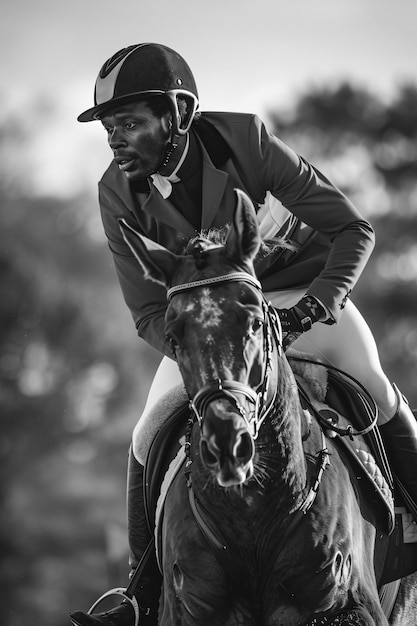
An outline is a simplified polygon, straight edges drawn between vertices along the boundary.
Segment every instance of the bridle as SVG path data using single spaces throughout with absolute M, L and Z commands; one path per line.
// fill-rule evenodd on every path
M 264 353 L 263 374 L 261 382 L 256 391 L 249 386 L 238 381 L 218 379 L 203 386 L 190 401 L 190 407 L 193 411 L 201 429 L 207 406 L 215 399 L 226 397 L 233 404 L 245 421 L 249 431 L 255 440 L 258 436 L 260 427 L 274 405 L 277 393 L 275 385 L 272 399 L 268 402 L 271 372 L 273 367 L 272 354 L 275 346 L 280 356 L 282 352 L 282 331 L 280 321 L 271 303 L 266 300 L 262 290 L 261 283 L 253 276 L 247 272 L 235 272 L 229 274 L 207 278 L 178 285 L 170 288 L 167 292 L 168 303 L 175 295 L 201 287 L 218 285 L 230 282 L 244 282 L 255 288 L 260 294 L 262 298 L 264 342 Z M 253 407 L 253 411 L 245 411 L 239 400 L 241 396 L 245 397 Z

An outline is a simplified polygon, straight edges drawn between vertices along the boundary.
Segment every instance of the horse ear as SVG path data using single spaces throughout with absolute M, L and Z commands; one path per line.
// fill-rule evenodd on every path
M 254 206 L 248 195 L 239 189 L 235 189 L 235 192 L 237 200 L 232 227 L 227 238 L 226 247 L 228 252 L 250 262 L 254 259 L 259 249 L 261 243 L 261 239 Z
M 123 219 L 119 219 L 119 227 L 122 233 L 122 236 L 142 268 L 146 278 L 163 285 L 168 288 L 171 284 L 171 279 L 179 257 L 164 247 L 141 234 L 137 231 Z

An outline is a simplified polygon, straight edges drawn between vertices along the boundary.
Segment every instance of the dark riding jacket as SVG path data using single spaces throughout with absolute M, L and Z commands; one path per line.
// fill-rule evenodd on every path
M 202 112 L 201 120 L 194 123 L 190 132 L 192 148 L 178 174 L 182 181 L 175 184 L 171 195 L 165 200 L 150 181 L 144 186 L 133 186 L 113 161 L 99 182 L 99 199 L 103 223 L 124 297 L 133 317 L 139 335 L 160 352 L 171 355 L 164 339 L 164 317 L 166 309 L 166 291 L 162 286 L 145 279 L 141 268 L 124 241 L 117 222 L 122 217 L 143 234 L 176 253 L 180 253 L 189 239 L 200 229 L 223 226 L 231 221 L 235 205 L 234 187 L 242 189 L 252 198 L 259 215 L 264 212 L 267 196 L 278 199 L 289 215 L 275 232 L 296 244 L 295 249 L 276 252 L 259 263 L 255 269 L 265 292 L 301 288 L 324 304 L 330 315 L 330 322 L 337 322 L 347 298 L 365 266 L 374 246 L 374 234 L 371 226 L 344 195 L 314 167 L 268 131 L 258 116 L 249 114 Z M 207 147 L 213 133 L 222 142 L 220 157 Z M 214 130 L 206 142 L 198 126 Z

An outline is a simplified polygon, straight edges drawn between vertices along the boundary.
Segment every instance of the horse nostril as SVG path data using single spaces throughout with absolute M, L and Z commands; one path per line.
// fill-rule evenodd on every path
M 235 447 L 234 452 L 236 458 L 244 460 L 245 462 L 249 462 L 253 458 L 255 450 L 254 443 L 252 438 L 248 432 L 243 432 L 238 439 Z
M 203 462 L 206 467 L 215 467 L 218 463 L 219 460 L 217 455 L 210 445 L 210 443 L 203 437 L 200 442 L 200 451 L 201 457 Z

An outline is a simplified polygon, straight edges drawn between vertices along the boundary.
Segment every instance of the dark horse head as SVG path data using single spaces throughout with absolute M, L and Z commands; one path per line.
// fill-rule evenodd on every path
M 200 237 L 189 243 L 184 255 L 176 255 L 141 237 L 139 251 L 137 237 L 124 225 L 124 235 L 148 276 L 168 289 L 168 304 L 166 316 L 166 336 L 172 348 L 201 428 L 200 452 L 203 463 L 216 477 L 221 487 L 242 484 L 253 475 L 254 443 L 276 386 L 276 373 L 271 367 L 273 350 L 279 350 L 280 336 L 279 323 L 272 308 L 266 302 L 254 271 L 253 262 L 261 244 L 254 207 L 246 195 L 237 190 L 237 205 L 232 226 L 223 245 L 217 244 L 206 238 Z

